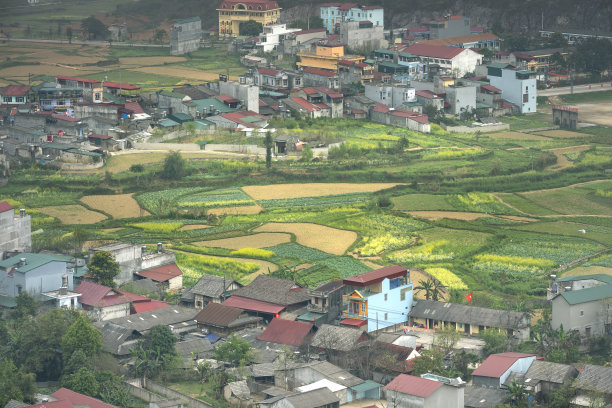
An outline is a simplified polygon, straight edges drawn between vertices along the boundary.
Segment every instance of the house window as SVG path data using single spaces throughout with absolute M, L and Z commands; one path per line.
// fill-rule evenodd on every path
M 17 292 L 19 295 L 22 291 L 22 287 L 21 285 L 17 285 Z
M 387 321 L 388 319 L 388 313 L 385 313 L 384 316 L 384 320 Z
M 388 299 L 388 294 L 385 293 L 384 296 L 384 300 L 387 301 Z
M 314 298 L 314 302 L 316 306 L 317 305 L 319 304 L 319 299 L 318 298 Z
M 459 328 L 463 328 L 463 324 L 461 323 L 459 323 Z
M 580 310 L 580 316 L 584 316 L 584 310 Z
M 24 97 L 17 97 L 16 100 L 17 103 L 23 103 L 24 101 Z
M 8 103 L 12 102 L 12 97 L 3 97 L 3 102 Z
M 301 85 L 301 79 L 299 78 L 295 78 L 295 85 L 297 86 Z

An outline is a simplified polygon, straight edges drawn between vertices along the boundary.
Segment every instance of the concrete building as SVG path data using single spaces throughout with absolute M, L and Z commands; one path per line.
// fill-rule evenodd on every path
M 370 83 L 365 85 L 365 96 L 370 99 L 396 109 L 405 107 L 404 103 L 416 102 L 416 98 L 415 89 L 407 85 L 399 83 Z
M 415 92 L 417 102 L 423 106 L 432 105 L 438 110 L 444 110 L 444 102 L 445 102 L 444 98 L 429 90 L 419 90 Z
M 219 35 L 223 37 L 238 37 L 241 24 L 251 20 L 261 23 L 264 27 L 278 23 L 281 9 L 276 1 L 272 0 L 224 0 L 217 10 L 219 17 Z
M 329 33 L 336 33 L 342 23 L 349 21 L 369 21 L 375 26 L 379 26 L 384 27 L 384 9 L 380 6 L 359 6 L 353 3 L 327 3 L 320 6 L 320 16 L 323 21 L 325 27 Z
M 261 88 L 261 89 L 285 93 L 297 88 L 301 88 L 303 84 L 302 75 L 298 73 L 291 72 L 284 70 L 280 70 L 269 68 L 262 68 L 254 69 L 252 75 L 253 83 Z
M 0 260 L 4 259 L 5 254 L 13 252 L 27 252 L 31 250 L 31 216 L 26 214 L 25 209 L 20 209 L 19 215 L 15 214 L 14 208 L 5 200 L 0 203 Z
M 459 115 L 464 112 L 470 112 L 476 108 L 477 104 L 476 98 L 477 88 L 474 86 L 453 85 L 445 88 L 446 94 L 446 101 L 450 105 L 449 112 L 454 115 Z
M 338 65 L 340 61 L 362 62 L 366 57 L 359 55 L 346 55 L 343 43 L 325 43 L 323 44 L 316 44 L 314 52 L 300 52 L 296 54 L 300 59 L 296 64 L 299 67 L 307 67 L 327 70 L 333 73 L 337 73 L 338 69 Z
M 420 377 L 404 374 L 400 374 L 385 387 L 387 407 L 423 408 L 464 408 L 464 395 L 465 383 L 458 379 L 451 379 L 437 376 L 430 374 L 425 374 Z
M 322 103 L 312 103 L 301 97 L 292 97 L 284 100 L 285 106 L 297 117 L 310 118 L 331 117 L 331 111 L 330 107 Z
M 576 129 L 578 124 L 578 108 L 569 106 L 557 105 L 552 105 L 553 121 L 554 124 L 563 128 Z
M 63 280 L 67 278 L 67 286 L 70 291 L 73 287 L 73 275 L 71 271 L 67 266 L 75 260 L 72 257 L 57 255 L 26 253 L 22 253 L 1 261 L 0 262 L 0 305 L 11 307 L 15 306 L 14 298 L 24 291 L 28 292 L 32 296 L 37 297 L 43 293 L 55 290 L 63 286 Z
M 431 133 L 431 126 L 427 115 L 419 112 L 422 108 L 419 106 L 405 107 L 402 109 L 397 109 L 375 102 L 376 106 L 369 111 L 370 119 L 375 122 L 409 129 L 424 133 Z
M 344 307 L 341 324 L 361 328 L 368 332 L 376 331 L 407 321 L 412 303 L 413 293 L 408 270 L 398 265 L 385 267 L 349 278 L 342 280 L 349 294 L 344 297 Z
M 310 301 L 307 306 L 308 313 L 298 316 L 297 320 L 314 323 L 318 327 L 326 323 L 330 323 L 334 321 L 339 317 L 342 310 L 342 298 L 344 294 L 344 283 L 340 280 L 336 280 L 321 285 L 315 289 L 310 290 Z
M 297 28 L 287 28 L 285 24 L 274 24 L 272 25 L 268 25 L 263 27 L 263 32 L 259 36 L 259 41 L 256 46 L 259 49 L 264 52 L 269 52 L 276 51 L 281 42 L 281 38 L 291 33 L 302 31 L 301 29 Z
M 464 36 L 472 34 L 470 23 L 468 19 L 462 16 L 456 15 L 449 16 L 423 21 L 422 25 L 428 30 L 428 39 L 438 39 L 452 37 Z
M 602 274 L 580 276 L 569 276 L 556 280 L 549 292 L 552 297 L 552 328 L 558 329 L 562 326 L 565 331 L 577 330 L 583 337 L 601 336 L 612 331 L 612 308 L 610 300 L 612 296 L 612 277 Z
M 170 53 L 173 55 L 179 55 L 198 50 L 199 49 L 202 36 L 202 32 L 201 21 L 199 17 L 192 17 L 182 20 L 176 21 L 171 28 L 170 35 Z
M 362 62 L 358 62 L 341 60 L 338 65 L 338 76 L 340 77 L 341 83 L 345 88 L 353 84 L 358 83 L 365 84 L 370 82 L 374 79 L 373 66 Z
M 303 85 L 307 87 L 321 86 L 326 87 L 332 89 L 339 89 L 341 85 L 340 76 L 336 72 L 324 69 L 314 68 L 307 67 L 302 70 L 303 80 Z
M 280 53 L 287 55 L 295 55 L 297 52 L 307 50 L 303 47 L 310 47 L 312 42 L 321 40 L 327 37 L 327 30 L 323 28 L 317 28 L 319 29 L 314 29 L 298 31 L 284 35 L 281 41 Z
M 528 70 L 516 70 L 509 67 L 505 64 L 493 63 L 487 66 L 489 80 L 491 85 L 501 90 L 503 99 L 518 106 L 521 114 L 531 113 L 535 113 L 537 108 L 537 86 L 536 73 Z
M 371 21 L 347 21 L 340 25 L 340 34 L 342 42 L 348 47 L 353 50 L 362 50 L 367 51 L 382 48 L 386 48 L 388 45 L 388 41 L 384 38 L 383 25 L 374 25 Z
M 510 375 L 514 373 L 525 374 L 531 365 L 536 359 L 536 354 L 530 354 L 509 352 L 490 355 L 472 374 L 472 381 L 474 386 L 497 389 L 502 387 Z
M 125 22 L 121 24 L 114 23 L 112 24 L 107 28 L 110 33 L 111 39 L 116 40 L 122 39 L 127 37 L 128 33 L 127 25 Z
M 487 48 L 493 50 L 499 50 L 501 41 L 499 37 L 492 33 L 483 33 L 479 34 L 474 34 L 466 35 L 421 41 L 419 41 L 419 44 L 457 47 L 464 48 Z
M 451 47 L 435 45 L 427 45 L 418 43 L 404 49 L 403 52 L 418 56 L 421 62 L 425 62 L 430 66 L 437 65 L 441 71 L 451 74 L 456 77 L 461 77 L 468 73 L 474 72 L 477 66 L 482 64 L 482 55 L 470 49 L 455 47 Z
M 29 86 L 9 85 L 0 89 L 0 104 L 5 105 L 25 105 L 28 101 L 28 95 L 30 91 L 31 87 Z
M 218 82 L 220 94 L 229 96 L 240 101 L 240 105 L 242 105 L 243 109 L 258 113 L 259 113 L 259 86 L 255 85 L 243 84 L 233 81 L 220 81 Z
M 316 86 L 314 87 L 305 88 L 295 94 L 297 96 L 306 99 L 309 103 L 314 104 L 324 109 L 329 108 L 329 116 L 333 118 L 343 118 L 343 95 L 336 91 L 327 87 L 321 86 Z

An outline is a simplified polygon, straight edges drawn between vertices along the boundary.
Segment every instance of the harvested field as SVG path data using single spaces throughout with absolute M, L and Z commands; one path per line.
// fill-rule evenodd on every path
M 165 63 L 175 63 L 187 61 L 185 57 L 173 56 L 153 56 L 151 57 L 124 57 L 119 59 L 121 66 L 127 68 L 136 67 L 151 66 L 162 65 Z
M 580 276 L 594 274 L 601 274 L 612 275 L 612 268 L 601 266 L 589 266 L 585 267 L 582 266 L 563 272 L 562 277 L 569 276 Z
M 550 130 L 548 131 L 544 131 L 538 132 L 539 135 L 548 136 L 546 137 L 563 138 L 583 138 L 591 136 L 588 134 L 570 131 L 564 130 Z
M 297 243 L 329 253 L 336 255 L 342 255 L 357 238 L 357 234 L 352 231 L 342 230 L 316 224 L 306 223 L 267 223 L 255 229 L 254 231 L 261 232 L 287 232 L 295 235 Z
M 578 146 L 571 146 L 562 148 L 548 149 L 557 157 L 557 163 L 546 168 L 546 170 L 550 170 L 557 171 L 571 166 L 574 164 L 564 155 L 567 153 L 577 152 L 581 152 L 589 149 L 591 145 L 582 145 Z
M 550 140 L 550 138 L 533 134 L 525 133 L 514 131 L 503 131 L 505 132 L 490 133 L 486 134 L 486 136 L 497 139 L 503 139 L 524 140 Z
M 244 259 L 244 261 L 257 264 L 260 266 L 259 270 L 251 274 L 244 276 L 241 280 L 242 284 L 247 284 L 253 281 L 257 276 L 278 270 L 279 266 L 274 263 L 262 260 L 254 259 Z
M 374 192 L 393 187 L 400 183 L 366 183 L 362 184 L 352 183 L 310 183 L 308 184 L 283 184 L 259 186 L 246 186 L 242 188 L 246 193 L 256 200 L 288 199 L 293 198 L 311 197 L 357 193 Z
M 262 211 L 262 207 L 258 205 L 251 205 L 247 206 L 226 207 L 209 209 L 207 212 L 209 214 L 213 214 L 218 216 L 221 215 L 229 215 L 252 214 L 258 214 Z
M 85 241 L 83 244 L 83 248 L 93 248 L 103 246 L 114 242 L 116 241 L 110 240 L 93 240 L 91 241 Z
M 106 219 L 106 216 L 98 212 L 91 211 L 80 205 L 64 205 L 60 206 L 43 207 L 38 209 L 40 212 L 58 219 L 65 224 L 93 224 Z
M 542 207 L 547 208 L 559 214 L 574 215 L 599 215 L 610 216 L 610 205 L 600 200 L 593 200 L 588 197 L 589 189 L 578 188 L 587 183 L 581 183 L 572 186 L 543 190 L 539 190 L 517 193 L 519 195 Z M 591 182 L 592 185 L 599 182 Z
M 180 228 L 179 231 L 195 230 L 196 229 L 210 228 L 211 227 L 210 225 L 202 224 L 192 224 L 188 225 L 185 225 Z
M 172 76 L 180 78 L 207 81 L 214 81 L 219 79 L 219 72 L 204 71 L 192 68 L 177 66 L 159 66 L 155 67 L 148 67 L 134 68 L 129 70 L 146 73 Z M 230 80 L 236 80 L 239 78 L 230 75 Z
M 438 220 L 446 218 L 448 219 L 469 220 L 474 220 L 482 217 L 486 215 L 485 213 L 467 212 L 441 211 L 411 211 L 406 213 L 416 217 L 425 218 L 431 220 Z
M 291 242 L 291 236 L 286 233 L 259 233 L 252 235 L 214 240 L 195 242 L 193 245 L 211 247 L 217 247 L 235 250 L 245 248 L 262 248 L 274 246 L 281 244 Z
M 137 202 L 132 196 L 132 194 L 122 194 L 118 195 L 100 195 L 86 196 L 81 198 L 81 201 L 92 208 L 103 211 L 109 214 L 115 219 L 140 217 L 150 215 L 150 213 L 140 207 Z

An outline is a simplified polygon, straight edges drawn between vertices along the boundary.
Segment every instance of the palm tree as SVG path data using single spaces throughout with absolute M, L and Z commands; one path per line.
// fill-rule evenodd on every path
M 506 398 L 505 402 L 509 402 L 511 406 L 517 407 L 519 408 L 528 407 L 528 401 L 529 393 L 523 385 L 516 379 L 514 379 L 508 388 L 509 394 Z
M 431 279 L 430 279 L 426 281 L 422 280 L 419 280 L 419 285 L 414 288 L 415 292 L 424 291 L 425 291 L 425 294 L 426 300 L 430 300 L 432 296 L 432 284 Z
M 445 287 L 441 282 L 434 278 L 429 278 L 427 281 L 419 280 L 419 286 L 417 286 L 413 289 L 418 292 L 422 290 L 426 292 L 425 293 L 426 300 L 432 300 L 437 301 L 442 298 L 443 289 L 445 289 Z

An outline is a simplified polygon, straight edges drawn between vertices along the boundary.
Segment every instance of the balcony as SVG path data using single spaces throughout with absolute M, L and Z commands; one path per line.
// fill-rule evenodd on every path
M 322 313 L 323 314 L 328 313 L 328 305 L 316 304 L 309 303 L 307 306 L 307 310 L 310 312 Z
M 343 319 L 344 318 L 349 318 L 356 319 L 367 320 L 367 316 L 363 313 L 354 313 L 350 312 L 347 310 L 343 310 L 341 315 Z

